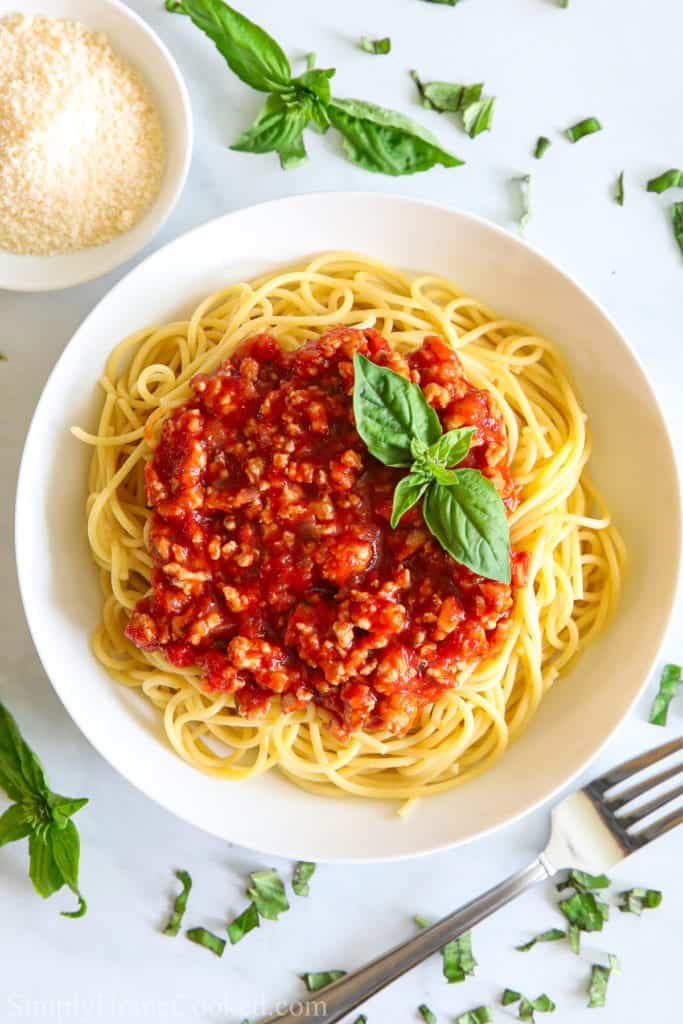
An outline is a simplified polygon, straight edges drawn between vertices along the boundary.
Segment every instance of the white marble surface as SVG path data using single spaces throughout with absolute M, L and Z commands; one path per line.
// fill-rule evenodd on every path
M 680 112 L 680 44 L 683 10 L 677 0 L 651 0 L 648 5 L 575 0 L 563 11 L 551 0 L 465 0 L 454 9 L 411 0 L 347 0 L 342 6 L 308 0 L 242 0 L 242 9 L 268 26 L 295 59 L 314 49 L 322 65 L 337 65 L 337 91 L 400 107 L 431 125 L 447 145 L 468 159 L 467 167 L 399 179 L 371 176 L 344 161 L 333 138 L 310 137 L 310 163 L 284 175 L 274 158 L 235 154 L 226 147 L 255 114 L 260 98 L 235 80 L 209 45 L 187 22 L 164 12 L 161 0 L 129 0 L 169 44 L 190 84 L 198 141 L 188 186 L 177 209 L 155 246 L 222 212 L 287 193 L 327 189 L 377 189 L 428 197 L 481 214 L 514 230 L 515 196 L 507 183 L 512 176 L 534 171 L 534 211 L 527 237 L 578 278 L 621 324 L 652 376 L 678 445 L 683 443 L 681 313 L 683 263 L 667 220 L 671 196 L 648 195 L 642 186 L 650 176 L 683 160 Z M 82 885 L 92 908 L 82 921 L 68 921 L 57 914 L 70 900 L 60 895 L 45 903 L 32 893 L 24 843 L 0 851 L 0 1018 L 80 1022 L 164 1020 L 234 1022 L 259 1015 L 265 1005 L 302 995 L 297 972 L 354 966 L 413 931 L 412 914 L 437 915 L 470 897 L 531 857 L 545 837 L 546 811 L 462 850 L 389 867 L 320 867 L 308 901 L 298 900 L 278 924 L 268 924 L 218 960 L 180 938 L 174 941 L 159 934 L 173 892 L 172 869 L 190 868 L 196 881 L 187 922 L 220 929 L 244 904 L 242 891 L 247 872 L 263 865 L 262 858 L 203 835 L 147 801 L 99 758 L 65 715 L 37 660 L 24 621 L 15 580 L 11 533 L 12 499 L 22 442 L 43 382 L 77 324 L 126 268 L 97 282 L 50 296 L 0 293 L 1 346 L 10 359 L 0 367 L 1 540 L 4 571 L 0 691 L 43 758 L 59 791 L 92 798 L 78 819 L 83 841 Z M 531 894 L 476 930 L 477 977 L 463 985 L 447 986 L 434 959 L 367 1004 L 370 1024 L 417 1021 L 417 1004 L 427 1001 L 443 1022 L 482 1002 L 493 1002 L 506 984 L 534 995 L 546 990 L 558 1002 L 557 1024 L 582 1019 L 589 959 L 601 949 L 620 954 L 625 972 L 612 983 L 604 1023 L 679 1019 L 683 829 L 640 854 L 616 873 L 619 883 L 656 885 L 666 893 L 662 908 L 640 919 L 615 913 L 607 931 L 587 944 L 584 962 L 553 945 L 519 955 L 511 947 L 532 932 L 557 924 L 550 889 Z M 483 81 L 499 98 L 494 132 L 471 142 L 446 118 L 417 109 L 407 70 L 414 66 L 427 78 Z M 602 766 L 659 741 L 665 735 L 646 724 L 648 694 L 599 759 Z M 606 131 L 572 148 L 558 131 L 592 113 L 602 118 Z M 361 33 L 392 36 L 393 51 L 389 57 L 369 57 L 353 45 Z M 554 147 L 538 165 L 529 155 L 538 134 L 551 135 Z M 626 168 L 626 206 L 621 210 L 611 199 L 613 180 Z M 683 657 L 683 640 L 674 624 L 662 660 Z M 683 709 L 679 699 L 667 736 L 681 731 Z

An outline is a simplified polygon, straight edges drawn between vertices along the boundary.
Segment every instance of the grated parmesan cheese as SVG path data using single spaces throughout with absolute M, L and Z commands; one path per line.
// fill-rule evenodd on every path
M 103 243 L 136 225 L 159 192 L 164 165 L 164 141 L 159 116 L 146 87 L 136 70 L 114 51 L 106 37 L 72 21 L 39 16 L 13 15 L 0 19 L 0 246 L 17 253 L 45 255 L 74 251 Z

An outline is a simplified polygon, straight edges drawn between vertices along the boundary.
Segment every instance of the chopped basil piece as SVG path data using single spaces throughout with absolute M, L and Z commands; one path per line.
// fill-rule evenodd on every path
M 683 253 L 683 202 L 680 202 L 673 205 L 671 211 L 672 224 L 675 238 L 682 253 Z
M 436 1015 L 432 1012 L 430 1008 L 424 1004 L 421 1004 L 418 1008 L 418 1012 L 419 1012 L 425 1024 L 437 1024 L 437 1020 Z
M 186 937 L 191 941 L 207 949 L 220 958 L 223 954 L 227 942 L 213 933 L 202 927 L 197 927 L 187 930 L 185 933 Z
M 466 133 L 473 139 L 483 132 L 491 130 L 495 105 L 496 101 L 495 97 L 483 97 L 482 99 L 470 104 L 463 109 L 463 123 Z
M 571 951 L 576 955 L 580 955 L 580 949 L 581 937 L 580 930 L 576 924 L 571 924 L 569 930 L 569 939 Z
M 505 1006 L 513 1004 L 522 999 L 521 993 L 506 987 L 501 998 L 501 1004 Z
M 521 211 L 518 223 L 520 234 L 524 234 L 530 219 L 531 213 L 531 175 L 527 174 L 513 180 L 518 182 L 520 189 L 521 207 Z
M 568 873 L 565 879 L 560 881 L 556 886 L 557 891 L 561 892 L 566 889 L 571 887 L 577 890 L 577 892 L 584 892 L 590 890 L 608 888 L 611 883 L 608 877 L 604 874 L 596 875 L 592 875 L 586 872 L 572 869 Z
M 624 182 L 624 170 L 618 175 L 615 187 L 615 199 L 618 205 L 623 206 L 625 197 Z
M 539 942 L 549 942 L 561 940 L 567 937 L 567 933 L 560 929 L 554 928 L 541 933 L 522 945 L 516 946 L 515 949 L 519 951 L 527 951 L 533 948 Z
M 430 926 L 430 921 L 422 915 L 415 915 L 413 919 L 416 925 L 420 928 L 426 928 Z
M 182 890 L 175 900 L 174 910 L 164 931 L 164 935 L 175 936 L 178 934 L 187 905 L 188 898 L 192 887 L 192 879 L 188 872 L 184 870 L 178 870 L 175 872 L 177 879 L 182 883 Z
M 368 1019 L 366 1015 L 364 1014 L 360 1014 L 356 1019 L 354 1023 L 355 1024 L 368 1024 Z
M 606 1003 L 606 995 L 611 969 L 594 963 L 591 968 L 591 973 L 588 993 L 589 997 L 588 1008 L 594 1008 L 604 1007 Z
M 391 40 L 388 36 L 378 39 L 372 39 L 362 35 L 360 42 L 361 49 L 368 53 L 376 55 L 385 55 L 391 52 Z
M 601 931 L 608 916 L 608 907 L 606 903 L 597 899 L 591 892 L 575 892 L 571 898 L 564 900 L 559 904 L 559 908 L 570 924 L 575 926 L 583 931 Z
M 532 1001 L 526 997 L 522 996 L 518 1010 L 518 1018 L 522 1020 L 535 1021 L 534 1012 L 554 1012 L 556 1005 L 546 994 L 542 994 Z
M 237 943 L 247 934 L 252 930 L 259 927 L 259 916 L 256 904 L 252 903 L 228 925 L 227 931 L 230 942 L 233 945 Z
M 473 139 L 482 132 L 491 129 L 496 98 L 482 96 L 483 82 L 470 85 L 441 81 L 423 82 L 413 69 L 410 74 L 420 94 L 423 106 L 441 113 L 449 112 L 461 114 L 464 129 Z
M 458 938 L 451 941 L 442 949 L 442 966 L 443 974 L 449 983 L 463 982 L 466 977 L 474 974 L 477 963 L 472 953 L 471 940 L 471 932 L 467 931 Z
M 647 186 L 647 191 L 660 194 L 669 189 L 677 187 L 683 187 L 683 171 L 678 169 L 671 169 L 648 181 Z
M 270 920 L 277 920 L 280 913 L 287 911 L 289 907 L 284 886 L 276 871 L 272 870 L 263 870 L 251 874 L 252 885 L 248 888 L 247 893 L 255 905 L 260 916 Z
M 540 160 L 543 156 L 552 145 L 551 141 L 548 137 L 540 136 L 537 141 L 534 153 L 534 157 Z
M 310 891 L 309 882 L 316 869 L 316 865 L 311 862 L 306 862 L 300 861 L 295 865 L 292 882 L 292 888 L 296 895 L 303 897 L 307 897 Z
M 601 131 L 603 126 L 597 118 L 593 117 L 589 117 L 581 121 L 567 129 L 567 135 L 570 141 L 574 143 L 591 134 Z
M 324 988 L 343 977 L 348 973 L 346 971 L 338 970 L 333 970 L 322 972 L 310 972 L 300 976 L 309 992 L 316 992 Z
M 621 892 L 618 896 L 618 906 L 621 911 L 633 913 L 640 915 L 644 909 L 653 909 L 659 907 L 662 901 L 662 895 L 661 891 L 637 887 Z
M 649 723 L 663 726 L 667 724 L 669 706 L 681 681 L 681 666 L 673 664 L 666 664 L 663 669 L 658 692 L 652 705 L 649 718 Z
M 455 1024 L 490 1024 L 493 1020 L 493 1015 L 491 1009 L 487 1006 L 480 1006 L 461 1015 L 456 1018 Z

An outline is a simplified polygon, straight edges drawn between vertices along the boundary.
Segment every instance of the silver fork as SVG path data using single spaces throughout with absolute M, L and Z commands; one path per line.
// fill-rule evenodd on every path
M 619 765 L 564 799 L 552 812 L 550 839 L 545 849 L 530 865 L 407 941 L 324 989 L 312 999 L 296 1003 L 291 1009 L 268 1018 L 261 1024 L 299 1024 L 303 1018 L 308 1024 L 334 1024 L 376 993 L 528 889 L 531 885 L 551 877 L 561 870 L 571 868 L 597 873 L 605 871 L 637 850 L 683 822 L 683 809 L 674 810 L 640 830 L 636 827 L 657 810 L 683 794 L 683 785 L 678 785 L 629 810 L 627 806 L 668 780 L 683 774 L 683 760 L 653 776 L 646 777 L 616 794 L 610 795 L 614 788 L 661 760 L 683 750 L 683 736 Z

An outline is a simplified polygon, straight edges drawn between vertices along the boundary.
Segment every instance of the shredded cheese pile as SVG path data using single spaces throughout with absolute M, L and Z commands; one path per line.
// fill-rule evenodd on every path
M 0 19 L 0 246 L 17 253 L 47 255 L 77 250 L 104 243 L 138 223 L 158 193 L 164 167 L 164 141 L 159 115 L 138 72 L 113 50 L 106 37 L 72 21 L 39 16 L 13 15 Z

